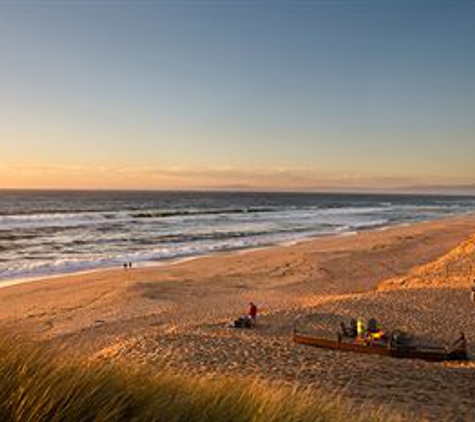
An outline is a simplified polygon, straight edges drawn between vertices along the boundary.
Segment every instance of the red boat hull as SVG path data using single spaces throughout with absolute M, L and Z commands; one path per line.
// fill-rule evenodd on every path
M 455 349 L 449 349 L 444 347 L 422 346 L 398 346 L 389 342 L 385 344 L 381 343 L 368 344 L 363 342 L 347 341 L 338 336 L 333 339 L 294 332 L 294 343 L 334 350 L 386 356 L 397 358 L 416 359 L 420 359 L 428 361 L 459 361 L 468 360 L 468 356 L 466 348 L 462 347 Z

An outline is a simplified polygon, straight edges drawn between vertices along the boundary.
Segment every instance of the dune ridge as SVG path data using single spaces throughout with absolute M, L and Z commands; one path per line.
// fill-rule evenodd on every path
M 452 249 L 446 254 L 432 262 L 417 267 L 410 271 L 408 275 L 392 278 L 379 284 L 378 290 L 385 290 L 399 288 L 413 288 L 442 287 L 464 288 L 469 287 L 474 280 L 475 274 L 475 235 L 472 235 L 458 246 Z

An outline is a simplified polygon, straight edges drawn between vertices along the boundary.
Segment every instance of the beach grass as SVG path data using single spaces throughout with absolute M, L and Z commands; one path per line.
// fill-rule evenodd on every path
M 5 339 L 0 342 L 0 421 L 42 422 L 69 421 L 167 421 L 228 422 L 353 421 L 395 421 L 408 420 L 386 409 L 357 405 L 337 395 L 316 390 L 301 390 L 281 384 L 273 384 L 255 379 L 215 377 L 194 377 L 163 370 L 152 376 L 148 372 L 129 368 L 124 365 L 102 363 L 98 364 L 86 364 L 65 359 L 58 354 L 37 345 L 26 345 L 19 340 Z

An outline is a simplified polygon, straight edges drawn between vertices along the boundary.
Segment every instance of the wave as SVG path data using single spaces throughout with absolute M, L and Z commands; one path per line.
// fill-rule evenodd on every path
M 46 208 L 38 209 L 34 208 L 32 209 L 26 209 L 4 210 L 0 210 L 0 217 L 12 217 L 16 216 L 23 217 L 33 216 L 56 215 L 60 216 L 66 214 L 88 214 L 101 213 L 106 212 L 102 209 L 67 209 L 63 210 L 56 208 Z
M 131 220 L 126 212 L 121 211 L 114 213 L 109 212 L 65 213 L 39 214 L 31 214 L 0 216 L 0 231 L 19 229 L 35 229 L 39 228 L 46 229 L 52 229 L 71 228 L 85 226 L 89 226 L 97 224 L 109 224 L 114 221 L 117 222 Z
M 0 279 L 8 279 L 54 275 L 71 273 L 108 267 L 120 267 L 123 262 L 146 263 L 155 263 L 167 260 L 201 256 L 224 251 L 233 251 L 251 248 L 267 246 L 284 242 L 296 241 L 315 236 L 343 233 L 354 229 L 349 225 L 344 227 L 327 224 L 323 224 L 317 228 L 306 227 L 275 230 L 259 230 L 241 232 L 237 231 L 227 231 L 219 233 L 207 232 L 197 233 L 190 235 L 168 235 L 149 239 L 143 243 L 137 238 L 129 248 L 120 250 L 115 253 L 111 253 L 112 249 L 105 253 L 102 247 L 90 248 L 87 254 L 83 255 L 77 249 L 70 258 L 64 249 L 59 256 L 55 253 L 25 256 L 6 265 L 0 265 Z M 75 240 L 71 246 L 87 246 L 89 242 L 82 240 Z M 373 221 L 374 226 L 382 221 Z
M 142 239 L 136 241 L 146 245 L 151 244 L 162 244 L 185 243 L 201 241 L 216 240 L 227 240 L 247 238 L 252 237 L 256 238 L 264 236 L 288 234 L 292 234 L 316 232 L 323 230 L 323 228 L 334 227 L 333 225 L 327 225 L 323 225 L 317 230 L 313 227 L 294 227 L 286 229 L 274 229 L 270 228 L 265 230 L 254 230 L 232 231 L 219 231 L 195 232 L 191 234 L 170 234 Z
M 266 237 L 251 236 L 234 239 L 224 239 L 217 241 L 204 241 L 195 243 L 191 242 L 145 249 L 126 253 L 106 254 L 101 256 L 65 257 L 54 259 L 48 256 L 41 256 L 26 258 L 0 269 L 0 280 L 5 280 L 19 278 L 37 277 L 61 274 L 67 274 L 80 271 L 114 267 L 121 267 L 124 262 L 133 262 L 137 264 L 155 263 L 169 260 L 202 256 L 218 252 L 231 251 L 275 244 L 284 240 L 296 239 L 290 234 L 286 236 L 276 236 L 270 235 Z
M 46 227 L 59 228 L 67 226 L 74 227 L 98 224 L 109 224 L 115 222 L 134 222 L 134 220 L 167 218 L 176 217 L 194 217 L 220 215 L 247 214 L 269 213 L 279 211 L 275 208 L 265 207 L 248 207 L 244 208 L 213 209 L 153 210 L 145 210 L 141 211 L 133 210 L 124 210 L 112 212 L 108 211 L 94 212 L 64 212 L 25 214 L 18 213 L 14 215 L 0 215 L 0 231 L 21 228 L 41 228 Z
M 277 211 L 277 208 L 253 207 L 249 208 L 209 209 L 198 209 L 176 210 L 170 210 L 156 211 L 154 210 L 137 212 L 130 215 L 134 218 L 166 218 L 171 217 L 192 216 L 196 216 L 236 214 L 263 213 L 268 213 Z
M 35 213 L 21 212 L 14 214 L 0 215 L 0 231 L 19 229 L 51 228 L 74 227 L 128 223 L 135 224 L 143 220 L 180 218 L 197 218 L 209 216 L 256 215 L 262 214 L 293 218 L 305 218 L 313 216 L 335 216 L 368 215 L 383 213 L 411 212 L 426 213 L 436 213 L 441 214 L 449 212 L 460 213 L 462 206 L 458 204 L 429 205 L 425 204 L 398 204 L 383 203 L 373 206 L 321 205 L 305 206 L 286 206 L 272 207 L 262 206 L 219 208 L 171 209 L 127 209 L 112 211 L 94 211 L 64 212 L 60 211 Z

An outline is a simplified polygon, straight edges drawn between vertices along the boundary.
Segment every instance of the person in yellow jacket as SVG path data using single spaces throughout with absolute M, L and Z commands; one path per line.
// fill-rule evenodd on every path
M 366 334 L 366 329 L 365 324 L 363 318 L 358 318 L 357 323 L 357 338 L 360 339 L 364 339 Z

